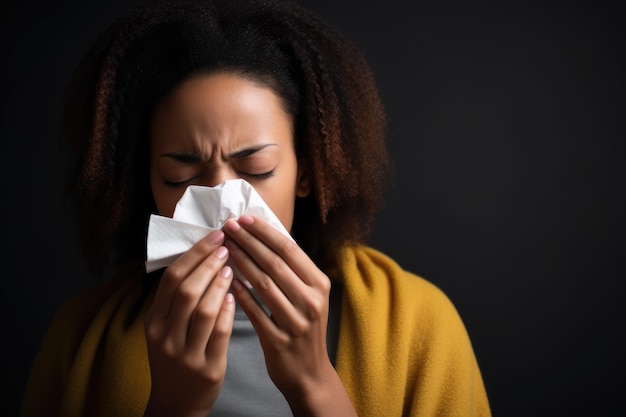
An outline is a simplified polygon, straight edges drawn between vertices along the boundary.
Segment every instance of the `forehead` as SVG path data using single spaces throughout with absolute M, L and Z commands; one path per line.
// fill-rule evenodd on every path
M 230 147 L 235 148 L 244 144 L 268 141 L 293 140 L 293 122 L 284 109 L 281 98 L 270 88 L 259 83 L 235 74 L 223 73 L 206 75 L 198 75 L 184 82 L 160 102 L 154 112 L 151 125 L 151 136 L 153 141 L 183 144 L 209 140 L 215 142 L 230 143 Z
M 250 78 L 235 74 L 218 72 L 218 73 L 196 75 L 186 80 L 173 90 L 170 94 L 160 101 L 159 106 L 176 107 L 186 110 L 201 107 L 209 109 L 217 109 L 232 105 L 240 110 L 247 110 L 258 112 L 263 109 L 274 110 L 278 108 L 285 112 L 281 97 L 270 87 Z

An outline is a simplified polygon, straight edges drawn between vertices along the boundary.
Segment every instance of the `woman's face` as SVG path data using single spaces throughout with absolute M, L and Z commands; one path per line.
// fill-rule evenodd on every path
M 190 78 L 157 105 L 150 126 L 150 172 L 152 192 L 160 215 L 172 217 L 176 204 L 189 185 L 215 186 L 227 180 L 241 178 L 250 183 L 280 220 L 287 230 L 291 230 L 296 196 L 304 197 L 310 192 L 310 183 L 302 168 L 298 166 L 294 146 L 294 128 L 292 120 L 283 108 L 281 99 L 271 89 L 233 74 L 217 73 Z

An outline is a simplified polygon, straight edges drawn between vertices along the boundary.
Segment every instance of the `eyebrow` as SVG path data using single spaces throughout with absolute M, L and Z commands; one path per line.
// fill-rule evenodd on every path
M 239 159 L 247 157 L 266 148 L 270 146 L 277 146 L 271 143 L 269 144 L 259 145 L 246 148 L 233 152 L 227 155 L 227 159 Z
M 262 145 L 249 147 L 227 154 L 227 159 L 241 159 L 247 157 L 256 153 L 270 146 L 278 146 L 275 144 L 270 144 L 272 143 Z M 160 155 L 160 157 L 167 157 L 175 160 L 179 162 L 190 163 L 198 163 L 202 161 L 200 155 L 191 153 L 183 153 L 169 152 Z

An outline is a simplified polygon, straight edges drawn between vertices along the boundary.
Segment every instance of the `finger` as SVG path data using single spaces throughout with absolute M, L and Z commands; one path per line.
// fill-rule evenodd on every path
M 291 237 L 286 236 L 282 233 L 266 222 L 259 218 L 248 214 L 244 214 L 236 221 L 240 226 L 259 240 L 276 253 L 278 257 L 286 262 L 287 264 L 302 281 L 311 286 L 316 287 L 324 284 L 328 277 L 320 271 L 316 265 Z M 242 245 L 247 251 L 249 249 L 243 245 Z M 270 263 L 274 260 L 269 259 Z
M 224 242 L 224 234 L 220 229 L 213 232 L 197 243 L 188 251 L 182 255 L 165 270 L 158 286 L 152 306 L 149 315 L 152 319 L 163 319 L 169 315 L 172 307 L 172 302 L 180 284 L 184 281 L 191 272 L 219 246 Z
M 184 345 L 187 339 L 191 317 L 199 303 L 217 274 L 224 265 L 228 256 L 228 250 L 225 246 L 220 246 L 210 255 L 203 260 L 179 286 L 175 294 L 170 314 L 166 321 L 166 330 L 176 343 L 180 346 Z
M 288 337 L 286 333 L 280 329 L 271 317 L 267 315 L 265 311 L 250 292 L 239 280 L 235 279 L 232 283 L 232 289 L 237 301 L 250 321 L 259 337 L 262 345 L 266 339 L 275 340 L 284 340 L 285 337 Z
M 228 245 L 231 257 L 248 280 L 255 290 L 265 305 L 270 311 L 277 325 L 282 329 L 291 333 L 299 332 L 303 322 L 304 318 L 296 306 L 276 284 L 272 278 L 258 267 L 253 259 L 245 252 L 233 241 L 227 240 L 225 244 Z M 303 291 L 310 291 L 300 280 L 300 287 L 306 287 Z M 299 300 L 305 296 L 293 297 Z M 260 306 L 262 314 L 266 315 Z M 296 276 L 294 280 L 299 281 Z
M 209 363 L 214 364 L 214 358 L 225 357 L 229 342 L 232 333 L 235 311 L 235 304 L 233 295 L 227 292 L 221 305 L 221 309 L 206 347 L 206 356 Z
M 229 246 L 232 250 L 238 252 L 233 257 L 244 274 L 259 293 L 260 297 L 269 305 L 270 301 L 263 298 L 263 292 L 271 296 L 272 283 L 277 286 L 293 304 L 300 308 L 307 306 L 303 304 L 303 294 L 309 293 L 310 288 L 292 269 L 286 261 L 256 236 L 241 227 L 236 220 L 229 220 L 225 228 L 229 236 L 225 244 Z M 289 241 L 299 250 L 295 242 L 276 231 L 280 235 Z M 230 241 L 236 241 L 237 246 L 232 245 Z M 240 247 L 244 253 L 239 252 Z M 269 280 L 274 282 L 267 282 Z
M 203 356 L 206 354 L 207 344 L 209 340 L 216 323 L 226 296 L 230 287 L 233 276 L 232 270 L 229 266 L 225 266 L 220 271 L 217 276 L 211 283 L 209 287 L 202 297 L 192 315 L 187 340 L 187 347 L 193 352 L 200 352 Z

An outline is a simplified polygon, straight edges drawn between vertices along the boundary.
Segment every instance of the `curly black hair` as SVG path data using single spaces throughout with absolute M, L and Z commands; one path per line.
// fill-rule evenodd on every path
M 358 47 L 316 15 L 292 2 L 275 0 L 198 0 L 194 1 L 152 1 L 142 4 L 113 23 L 93 44 L 80 61 L 68 89 L 68 98 L 61 136 L 70 156 L 71 169 L 66 193 L 73 203 L 79 238 L 90 266 L 97 272 L 107 263 L 144 259 L 148 218 L 156 209 L 149 181 L 149 122 L 156 103 L 194 74 L 224 71 L 244 76 L 270 88 L 282 98 L 294 123 L 297 158 L 308 167 L 313 183 L 313 193 L 296 202 L 292 234 L 313 259 L 322 264 L 331 263 L 338 245 L 362 243 L 368 239 L 375 214 L 382 206 L 385 182 L 389 177 L 391 164 L 385 142 L 387 119 L 371 70 Z

